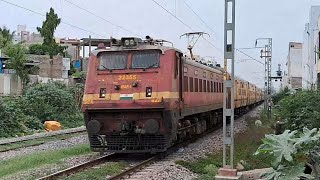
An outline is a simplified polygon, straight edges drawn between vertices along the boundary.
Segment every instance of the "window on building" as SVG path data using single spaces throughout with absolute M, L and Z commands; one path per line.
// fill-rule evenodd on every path
M 193 78 L 191 76 L 189 79 L 189 91 L 192 92 L 193 92 Z
M 212 82 L 211 80 L 211 92 L 214 92 L 213 80 Z
M 184 92 L 188 92 L 188 77 L 186 76 L 184 76 Z
M 199 92 L 203 92 L 203 88 L 202 79 L 199 79 Z
M 210 81 L 207 81 L 207 92 L 210 92 Z
M 207 88 L 207 84 L 206 80 L 203 80 L 203 92 L 206 92 Z
M 195 80 L 195 85 L 194 83 L 195 88 L 195 92 L 198 92 L 198 78 L 193 79 Z

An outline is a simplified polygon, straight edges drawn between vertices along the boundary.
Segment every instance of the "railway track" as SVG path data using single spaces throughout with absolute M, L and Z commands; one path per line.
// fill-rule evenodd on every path
M 204 137 L 222 127 L 222 125 L 220 125 L 216 127 L 206 131 L 203 133 L 199 135 L 193 137 L 170 148 L 166 151 L 165 152 L 154 155 L 136 163 L 131 167 L 122 171 L 122 172 L 111 177 L 110 177 L 106 179 L 112 180 L 125 179 L 129 178 L 130 180 L 130 176 L 136 172 L 149 165 L 155 163 L 160 160 L 177 151 L 179 148 L 184 147 L 194 142 L 199 139 Z M 109 161 L 117 161 L 122 158 L 123 158 L 123 154 L 112 153 L 107 155 L 106 155 L 93 160 L 65 169 L 55 173 L 49 175 L 38 179 L 39 180 L 48 180 L 55 179 L 58 177 L 71 175 L 84 170 L 92 167 L 98 165 L 105 163 Z M 236 115 L 236 119 L 237 119 L 245 114 L 237 116 Z
M 80 128 L 74 128 L 65 130 L 50 132 L 41 133 L 15 138 L 4 139 L 0 140 L 0 146 L 9 146 L 8 148 L 4 149 L 0 149 L 0 153 L 12 150 L 14 150 L 27 147 L 38 146 L 42 144 L 46 143 L 45 137 L 46 138 L 58 136 L 73 134 L 79 133 L 86 132 L 85 126 Z M 45 139 L 41 142 L 36 142 L 28 144 L 27 142 L 29 141 L 42 140 L 40 139 Z M 62 139 L 60 136 L 59 140 L 63 140 L 67 139 L 67 137 L 63 137 Z M 10 147 L 10 145 L 14 146 L 16 144 L 21 144 L 15 147 Z M 26 143 L 25 145 L 22 143 Z
M 40 139 L 40 138 L 56 136 L 60 135 L 69 134 L 84 132 L 86 131 L 86 129 L 85 127 L 81 127 L 79 128 L 75 128 L 64 130 L 48 132 L 41 133 L 25 136 L 20 137 L 16 138 L 0 139 L 0 145 L 5 145 L 20 142 L 31 140 Z
M 134 180 L 143 178 L 145 174 L 143 173 L 147 173 L 149 171 L 153 171 L 153 168 L 149 169 L 145 172 L 140 172 L 142 173 L 136 176 L 135 175 L 131 176 L 133 174 L 143 168 L 153 163 L 155 167 L 160 166 L 162 165 L 160 164 L 156 164 L 157 160 L 162 159 L 171 154 L 174 152 L 176 152 L 179 148 L 184 147 L 194 142 L 199 139 L 204 137 L 213 132 L 221 128 L 222 124 L 221 125 L 206 131 L 203 133 L 188 140 L 174 146 L 169 149 L 165 152 L 161 153 L 142 162 L 137 164 L 130 168 L 120 173 L 109 178 L 107 179 L 110 180 L 129 179 L 130 179 Z M 250 112 L 253 109 L 250 109 L 247 113 L 240 115 L 235 116 L 235 120 Z
M 71 167 L 57 172 L 38 179 L 36 180 L 52 180 L 62 176 L 66 176 L 89 168 L 103 163 L 109 160 L 114 160 L 120 157 L 120 154 L 112 153 L 100 157 L 98 158 L 84 163 Z
M 194 137 L 176 145 L 170 148 L 166 151 L 165 152 L 154 155 L 151 156 L 143 160 L 136 163 L 131 167 L 122 171 L 122 172 L 118 174 L 108 178 L 110 180 L 122 179 L 122 178 L 131 176 L 129 175 L 133 173 L 134 173 L 150 164 L 154 163 L 163 158 L 177 151 L 179 148 L 184 147 L 200 138 L 205 136 L 220 128 L 222 126 L 220 126 L 213 129 L 209 130 L 202 134 Z M 112 153 L 107 155 L 106 155 L 90 161 L 71 167 L 57 172 L 38 179 L 39 180 L 48 180 L 57 179 L 58 177 L 71 175 L 76 173 L 90 168 L 94 166 L 98 165 L 111 161 L 117 161 L 122 158 L 123 158 L 123 154 Z

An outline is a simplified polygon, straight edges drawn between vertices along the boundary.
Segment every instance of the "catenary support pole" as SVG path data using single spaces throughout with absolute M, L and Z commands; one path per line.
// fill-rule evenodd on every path
M 224 65 L 225 71 L 224 75 L 225 77 L 223 91 L 223 100 L 224 98 L 223 105 L 223 166 L 227 166 L 227 157 L 231 158 L 229 164 L 234 169 L 233 153 L 234 155 L 234 69 L 235 47 L 235 0 L 225 0 L 225 20 L 224 25 L 225 29 L 224 36 Z M 227 120 L 230 120 L 230 131 L 227 131 Z M 230 76 L 228 74 L 228 67 L 231 63 Z M 230 150 L 228 157 L 227 152 L 228 146 Z

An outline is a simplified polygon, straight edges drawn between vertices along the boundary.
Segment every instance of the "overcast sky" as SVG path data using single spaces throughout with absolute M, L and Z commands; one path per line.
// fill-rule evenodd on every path
M 155 38 L 161 38 L 173 42 L 175 46 L 185 52 L 187 43 L 186 39 L 179 39 L 180 35 L 191 30 L 157 5 L 151 0 L 67 0 L 73 3 L 92 12 L 106 20 L 103 20 L 70 4 L 65 0 L 6 0 L 10 2 L 35 11 L 44 14 L 48 11 L 50 7 L 54 8 L 63 22 L 69 23 L 97 34 L 104 36 L 102 37 L 93 34 L 70 26 L 62 23 L 58 28 L 55 35 L 58 37 L 78 38 L 87 37 L 91 34 L 93 38 L 107 38 L 111 36 L 116 37 L 138 35 L 142 37 L 149 35 Z M 236 47 L 240 48 L 253 47 L 256 39 L 262 37 L 273 37 L 273 72 L 274 74 L 278 63 L 285 62 L 288 50 L 288 45 L 289 41 L 303 42 L 303 29 L 309 18 L 309 10 L 312 5 L 320 5 L 320 0 L 236 0 Z M 198 42 L 195 48 L 195 53 L 204 56 L 211 56 L 215 57 L 218 63 L 222 63 L 223 42 L 224 0 L 155 0 L 180 19 L 186 24 L 196 31 L 205 31 L 211 35 L 205 38 L 212 42 L 213 46 L 203 39 Z M 26 24 L 29 31 L 36 31 L 36 27 L 41 25 L 44 17 L 8 4 L 0 0 L 0 26 L 4 25 L 15 31 L 18 24 Z M 236 53 L 236 74 L 241 77 L 262 86 L 263 84 L 263 66 L 240 53 Z M 241 50 L 260 61 L 260 50 Z M 185 1 L 205 22 L 205 24 L 186 6 Z M 107 22 L 112 21 L 113 25 Z M 130 31 L 123 30 L 121 27 Z

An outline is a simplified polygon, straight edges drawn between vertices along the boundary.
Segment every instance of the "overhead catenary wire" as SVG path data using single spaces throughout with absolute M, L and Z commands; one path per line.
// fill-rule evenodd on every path
M 140 35 L 139 35 L 136 33 L 130 30 L 129 29 L 115 23 L 103 17 L 96 14 L 91 11 L 87 10 L 87 9 L 80 6 L 68 0 L 63 0 L 66 2 L 78 8 L 79 9 L 80 9 L 98 18 L 116 27 L 128 32 L 133 34 L 139 37 L 143 37 Z
M 216 34 L 218 33 L 214 33 L 216 32 L 206 23 L 196 11 L 184 0 L 185 1 L 183 1 L 186 6 L 197 16 L 200 20 L 209 30 L 215 34 Z
M 107 36 L 101 35 L 99 34 L 89 30 L 83 28 L 67 22 L 63 21 L 61 21 L 61 23 L 77 29 L 87 32 L 93 35 L 95 35 L 101 37 L 105 37 Z M 0 1 L 11 5 L 17 7 L 21 9 L 23 9 L 27 11 L 31 12 L 38 15 L 46 17 L 46 15 L 30 9 L 19 5 L 17 4 L 15 4 L 6 0 L 0 0 Z
M 263 65 L 265 64 L 261 62 L 255 58 L 254 58 L 251 56 L 238 49 L 235 49 L 238 51 L 251 59 Z
M 184 0 L 184 4 L 197 16 L 200 20 L 209 30 L 216 35 L 221 38 L 211 27 L 207 24 L 195 10 Z M 258 62 L 259 63 L 263 65 L 264 65 L 263 63 L 256 59 L 246 53 L 245 53 L 239 49 L 254 49 L 252 48 L 234 48 L 238 51 L 251 59 Z
M 155 0 L 151 0 L 160 7 L 169 14 L 177 20 L 188 28 L 192 31 L 195 31 L 192 27 L 183 21 L 178 17 L 171 12 Z M 202 38 L 206 41 L 210 44 L 210 45 L 216 49 L 222 54 L 223 54 L 222 50 L 216 46 L 211 42 L 205 38 L 203 36 Z

